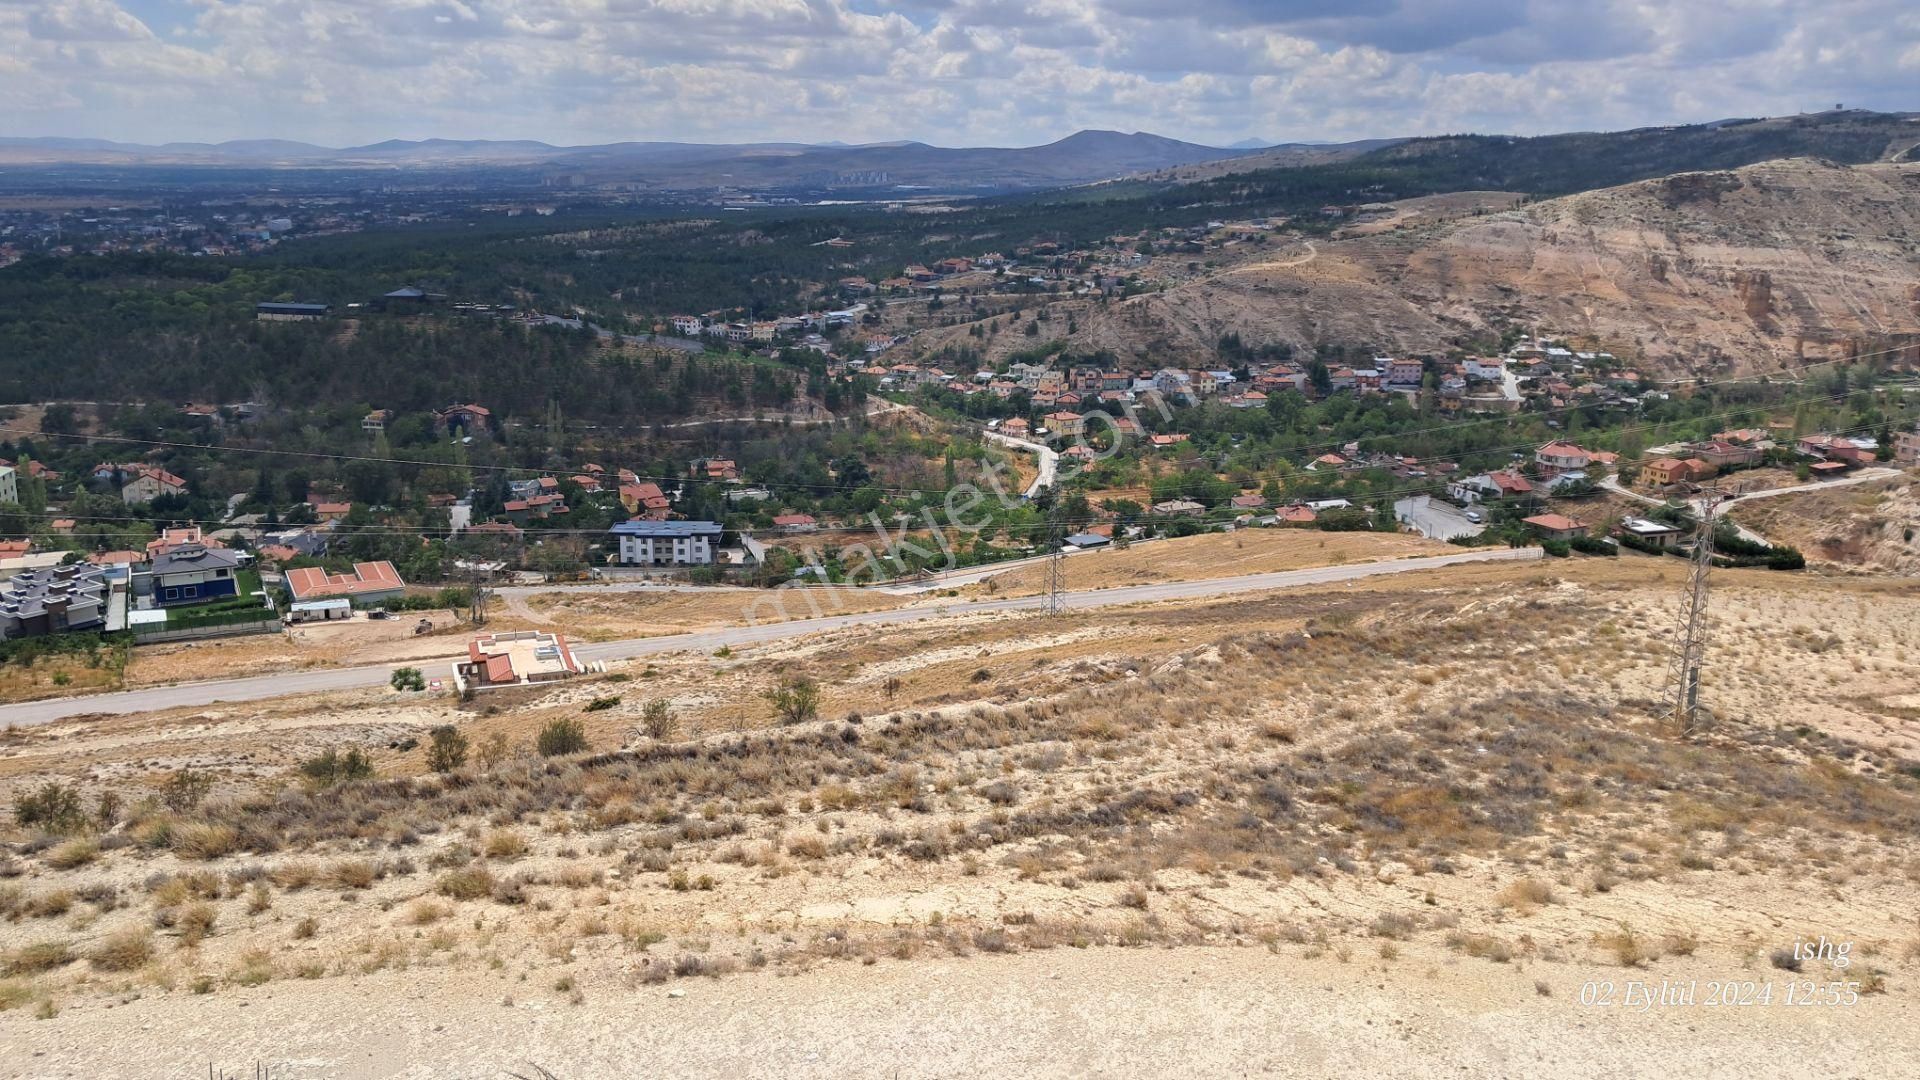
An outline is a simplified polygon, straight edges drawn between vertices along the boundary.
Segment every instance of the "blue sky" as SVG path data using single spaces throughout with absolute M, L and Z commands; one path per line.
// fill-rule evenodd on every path
M 343 146 L 394 137 L 531 138 L 564 144 L 629 139 L 867 141 L 908 138 L 948 145 L 1028 145 L 1091 127 L 1152 131 L 1196 141 L 1339 139 L 1476 130 L 1527 134 L 1789 113 L 1833 106 L 1920 109 L 1920 6 L 1883 0 L 1588 0 L 1353 0 L 1339 5 L 1290 0 L 421 0 L 0 0 L 0 135 L 88 135 L 142 142 L 282 137 Z

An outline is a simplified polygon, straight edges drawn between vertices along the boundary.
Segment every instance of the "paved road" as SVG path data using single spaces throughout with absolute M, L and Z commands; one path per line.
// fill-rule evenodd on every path
M 1043 488 L 1049 487 L 1055 483 L 1060 454 L 1043 444 L 1015 438 L 993 431 L 982 432 L 986 439 L 1012 448 L 1036 454 L 1039 468 L 1037 477 L 1024 492 L 1025 497 L 1032 498 Z
M 265 699 L 293 695 L 385 686 L 395 665 L 389 664 L 202 682 L 0 706 L 0 727 L 41 725 L 73 716 L 138 712 Z M 762 644 L 850 627 L 905 624 L 952 616 L 1027 610 L 1041 606 L 1046 598 L 1036 596 L 834 615 L 579 646 L 575 653 L 584 661 L 620 660 L 681 651 L 709 651 Z M 1406 558 L 1360 564 L 1075 592 L 1063 596 L 1064 607 L 1078 610 L 1150 602 L 1211 597 L 1357 580 L 1369 577 L 1412 572 L 1469 562 L 1538 560 L 1543 553 L 1537 548 L 1477 550 L 1426 558 Z M 411 661 L 430 670 L 454 656 Z M 798 615 L 804 604 L 797 599 L 787 610 Z M 782 590 L 766 590 L 763 595 L 771 602 Z
M 1424 536 L 1431 539 L 1448 540 L 1458 537 L 1478 535 L 1486 529 L 1485 523 L 1475 523 L 1467 518 L 1464 511 L 1446 502 L 1427 495 L 1419 495 L 1396 501 L 1394 505 L 1396 520 L 1411 525 Z

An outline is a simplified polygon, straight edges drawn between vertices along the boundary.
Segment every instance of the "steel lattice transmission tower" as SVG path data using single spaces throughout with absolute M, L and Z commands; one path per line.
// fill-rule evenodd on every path
M 1706 621 L 1717 507 L 1727 495 L 1715 488 L 1704 495 L 1690 563 L 1687 593 L 1675 634 L 1666 683 L 1668 711 L 1676 733 L 1689 736 L 1703 729 L 1712 714 L 1699 706 L 1699 684 L 1705 657 Z
M 1064 554 L 1065 543 L 1064 516 L 1058 503 L 1049 512 L 1049 527 L 1047 531 L 1048 555 L 1046 571 L 1047 587 L 1045 610 L 1049 615 L 1057 615 L 1063 611 L 1063 596 L 1065 589 Z

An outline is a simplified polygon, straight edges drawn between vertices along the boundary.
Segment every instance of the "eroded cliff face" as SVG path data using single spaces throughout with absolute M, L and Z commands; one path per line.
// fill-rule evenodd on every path
M 1665 377 L 1770 371 L 1904 340 L 1920 340 L 1920 163 L 1838 166 L 1813 160 L 1785 160 L 1727 172 L 1685 174 L 1439 223 L 1384 231 L 1253 257 L 1198 280 L 1102 308 L 1079 304 L 1070 341 L 1076 350 L 1108 349 L 1134 362 L 1163 362 L 1209 353 L 1221 334 L 1237 331 L 1247 343 L 1285 342 L 1306 350 L 1323 341 L 1413 352 L 1436 350 L 1509 321 L 1594 342 Z

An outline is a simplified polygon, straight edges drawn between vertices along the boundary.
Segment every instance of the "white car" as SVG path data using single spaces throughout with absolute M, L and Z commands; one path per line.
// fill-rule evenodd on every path
M 1464 517 L 1470 522 L 1476 524 L 1480 524 L 1484 521 L 1482 516 L 1478 511 L 1468 510 L 1464 512 Z

